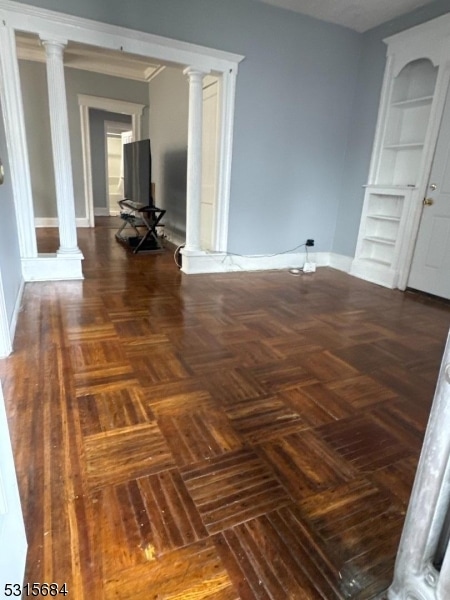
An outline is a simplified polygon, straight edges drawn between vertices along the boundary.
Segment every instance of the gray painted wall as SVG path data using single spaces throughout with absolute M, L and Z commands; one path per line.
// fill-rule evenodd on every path
M 339 200 L 337 189 L 341 180 L 363 36 L 349 30 L 251 0 L 164 0 L 134 0 L 132 10 L 124 10 L 121 0 L 81 0 L 75 3 L 70 0 L 31 0 L 32 4 L 246 55 L 238 76 L 235 121 L 234 158 L 232 169 L 229 250 L 238 253 L 273 253 L 295 247 L 310 237 L 315 237 L 317 250 L 331 250 L 335 229 Z
M 332 251 L 353 256 L 363 200 L 362 185 L 366 182 L 372 146 L 385 59 L 385 48 L 381 40 L 386 36 L 449 11 L 448 0 L 437 0 L 407 16 L 361 35 L 349 30 L 251 0 L 164 0 L 134 0 L 132 10 L 124 11 L 121 0 L 84 0 L 74 3 L 69 0 L 28 0 L 31 4 L 246 55 L 238 74 L 231 192 L 229 250 L 238 253 L 272 253 L 295 247 L 309 237 L 315 238 L 317 250 Z
M 19 61 L 29 153 L 35 213 L 35 217 L 56 217 L 56 199 L 54 187 L 53 166 L 51 152 L 50 127 L 48 113 L 48 101 L 45 64 L 28 61 Z M 84 94 L 133 102 L 148 106 L 148 84 L 75 69 L 66 68 L 65 73 L 73 171 L 76 217 L 85 217 L 85 208 L 80 115 L 77 94 Z M 142 131 L 148 131 L 148 109 L 145 108 L 142 121 Z
M 49 115 L 46 70 L 44 64 L 20 60 L 19 67 L 23 101 L 27 143 L 28 147 L 31 179 L 35 217 L 40 218 L 57 216 L 52 152 L 51 147 L 51 136 Z
M 167 68 L 150 83 L 149 88 L 150 99 L 149 126 L 152 154 L 152 179 L 155 183 L 155 201 L 158 206 L 167 210 L 164 220 L 168 228 L 184 237 L 186 229 L 186 179 L 188 104 L 189 98 L 187 78 L 179 68 Z
M 22 276 L 20 256 L 17 232 L 17 227 L 15 210 L 6 142 L 5 137 L 3 118 L 0 118 L 0 156 L 4 166 L 5 176 L 5 180 L 4 184 L 0 186 L 0 271 L 2 276 L 6 308 L 9 324 L 11 324 L 16 303 L 22 280 Z
M 382 42 L 384 38 L 449 12 L 450 5 L 448 0 L 435 0 L 434 2 L 407 15 L 393 20 L 364 34 L 363 39 L 363 49 L 360 62 L 356 92 L 353 103 L 346 157 L 342 178 L 339 209 L 336 226 L 336 232 L 333 247 L 334 252 L 354 257 L 364 195 L 363 186 L 367 181 L 383 77 L 386 59 L 386 45 Z
M 93 195 L 94 207 L 103 208 L 107 208 L 106 169 L 105 121 L 111 121 L 129 124 L 131 130 L 131 117 L 117 113 L 93 109 L 89 109 L 89 116 L 90 135 L 91 145 L 91 161 L 93 177 Z

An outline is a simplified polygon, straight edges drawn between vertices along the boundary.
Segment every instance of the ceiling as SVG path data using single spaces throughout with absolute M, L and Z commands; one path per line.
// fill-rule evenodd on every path
M 358 32 L 364 32 L 396 17 L 410 12 L 424 5 L 430 4 L 435 0 L 258 0 L 269 4 L 304 14 L 329 22 L 345 26 Z
M 158 75 L 165 67 L 147 58 L 118 51 L 103 49 L 73 42 L 69 42 L 64 51 L 64 65 L 67 67 L 95 72 L 144 82 L 148 82 Z M 45 51 L 38 37 L 34 35 L 25 33 L 18 33 L 16 36 L 18 57 L 21 59 L 45 62 Z

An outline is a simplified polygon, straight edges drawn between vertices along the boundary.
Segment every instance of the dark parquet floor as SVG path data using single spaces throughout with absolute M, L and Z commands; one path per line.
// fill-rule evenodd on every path
M 379 597 L 391 581 L 394 560 L 450 320 L 450 306 L 412 294 L 388 290 L 326 268 L 297 278 L 284 271 L 187 276 L 177 270 L 170 250 L 158 255 L 133 256 L 114 240 L 114 230 L 105 226 L 79 232 L 84 258 L 85 281 L 26 284 L 13 355 L 0 364 L 29 544 L 26 582 L 66 582 L 72 600 L 317 600 L 366 600 Z M 57 238 L 52 230 L 39 232 L 40 250 L 53 250 Z

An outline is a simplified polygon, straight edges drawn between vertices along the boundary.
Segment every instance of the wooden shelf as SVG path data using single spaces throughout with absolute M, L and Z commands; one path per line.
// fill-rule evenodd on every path
M 410 99 L 402 100 L 394 102 L 390 105 L 393 107 L 406 108 L 414 108 L 422 106 L 426 106 L 432 103 L 433 96 L 424 96 L 422 97 L 414 98 Z
M 376 214 L 369 214 L 368 217 L 369 218 L 377 220 L 395 222 L 400 222 L 400 217 L 386 215 Z
M 366 236 L 365 235 L 364 240 L 371 242 L 382 244 L 386 245 L 393 246 L 395 245 L 396 241 L 395 239 L 379 237 L 377 236 Z
M 384 149 L 389 150 L 400 150 L 419 149 L 423 148 L 423 142 L 410 142 L 406 143 L 391 144 L 384 146 Z

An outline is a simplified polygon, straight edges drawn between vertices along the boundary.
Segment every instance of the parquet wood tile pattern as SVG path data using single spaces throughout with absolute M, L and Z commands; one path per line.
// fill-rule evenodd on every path
M 26 284 L 13 353 L 0 367 L 29 544 L 26 582 L 66 582 L 72 600 L 369 600 L 381 597 L 391 580 L 396 552 L 450 320 L 450 306 L 418 295 L 384 289 L 327 268 L 297 278 L 284 271 L 185 276 L 175 266 L 170 249 L 158 255 L 133 256 L 117 243 L 105 218 L 100 228 L 79 231 L 85 281 Z M 40 252 L 56 250 L 56 230 L 38 230 Z

